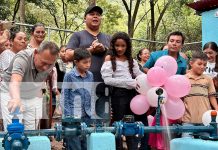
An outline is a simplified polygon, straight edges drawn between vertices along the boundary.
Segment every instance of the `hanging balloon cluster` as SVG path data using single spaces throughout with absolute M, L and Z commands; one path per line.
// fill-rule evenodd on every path
M 137 77 L 136 80 L 136 85 L 137 83 L 136 89 L 139 94 L 140 92 L 140 94 L 136 96 L 131 100 L 130 107 L 133 113 L 140 115 L 146 113 L 150 106 L 155 107 L 159 106 L 158 105 L 158 96 L 155 92 L 160 88 L 164 89 L 163 90 L 163 94 L 161 96 L 164 98 L 161 105 L 162 114 L 166 116 L 169 119 L 173 119 L 173 120 L 181 118 L 183 116 L 185 109 L 183 101 L 179 98 L 186 96 L 189 92 L 191 88 L 191 85 L 188 79 L 183 75 L 175 75 L 177 71 L 178 66 L 176 61 L 173 57 L 169 56 L 162 56 L 157 60 L 155 64 L 147 73 L 147 75 L 143 74 Z

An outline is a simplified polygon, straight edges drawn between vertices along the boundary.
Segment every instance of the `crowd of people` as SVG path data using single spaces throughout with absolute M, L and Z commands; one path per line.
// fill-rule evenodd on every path
M 146 126 L 148 126 L 147 114 L 139 115 L 134 114 L 130 108 L 130 100 L 137 95 L 135 78 L 142 74 L 146 74 L 149 69 L 153 67 L 158 58 L 162 56 L 168 55 L 172 57 L 176 60 L 178 67 L 177 74 L 184 75 L 188 78 L 191 84 L 191 92 L 183 98 L 186 110 L 184 115 L 181 119 L 176 121 L 184 125 L 197 125 L 202 124 L 201 116 L 208 110 L 218 110 L 217 102 L 215 96 L 218 85 L 217 74 L 218 69 L 216 65 L 218 48 L 216 42 L 209 42 L 204 45 L 202 51 L 193 52 L 191 59 L 187 60 L 186 54 L 180 52 L 185 42 L 185 37 L 183 33 L 176 31 L 169 34 L 164 47 L 160 50 L 153 52 L 146 48 L 142 48 L 137 55 L 137 59 L 134 59 L 132 55 L 133 46 L 130 38 L 126 32 L 117 32 L 111 36 L 101 32 L 100 28 L 103 12 L 102 8 L 98 6 L 89 6 L 86 10 L 84 15 L 85 29 L 81 31 L 73 33 L 67 45 L 61 45 L 60 48 L 53 42 L 45 41 L 46 34 L 44 25 L 40 23 L 35 24 L 32 28 L 29 43 L 25 32 L 18 31 L 11 33 L 6 29 L 3 28 L 3 23 L 0 23 L 0 66 L 1 88 L 0 96 L 1 106 L 1 114 L 3 121 L 4 131 L 7 131 L 7 125 L 10 124 L 14 113 L 19 111 L 18 116 L 23 123 L 26 130 L 34 130 L 38 128 L 39 124 L 39 120 L 43 118 L 43 104 L 43 95 L 46 89 L 45 82 L 49 79 L 52 96 L 52 113 L 57 107 L 57 103 L 59 103 L 58 108 L 63 116 L 70 116 L 81 119 L 89 125 L 92 126 L 92 115 L 97 115 L 93 110 L 93 96 L 87 87 L 91 87 L 93 82 L 100 82 L 104 83 L 100 90 L 96 92 L 97 97 L 106 87 L 110 87 L 109 93 L 111 104 L 108 106 L 112 113 L 111 122 L 122 120 L 127 115 L 133 115 L 136 122 L 140 121 Z M 125 137 L 126 142 L 129 150 L 168 149 L 164 143 L 164 137 L 151 134 L 144 134 L 143 138 L 129 136 Z M 72 136 L 64 139 L 66 149 L 86 150 L 86 139 L 82 139 L 78 136 Z M 123 138 L 116 139 L 116 149 L 123 149 Z M 187 133 L 182 135 L 184 138 L 191 135 Z

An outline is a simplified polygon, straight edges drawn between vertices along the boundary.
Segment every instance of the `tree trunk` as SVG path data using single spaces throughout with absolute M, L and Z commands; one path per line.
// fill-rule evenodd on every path
M 19 9 L 20 0 L 17 0 L 15 5 L 14 5 L 13 18 L 12 16 L 13 19 L 11 20 L 15 21 L 16 16 Z
M 130 37 L 133 37 L 134 33 L 135 29 L 134 31 L 135 27 L 135 23 L 137 15 L 139 8 L 139 7 L 141 0 L 137 0 L 135 6 L 131 21 L 131 27 L 130 25 L 131 31 L 130 29 L 131 33 L 130 31 Z
M 150 4 L 151 12 L 150 10 L 151 14 L 151 33 L 150 36 L 151 34 L 150 38 L 152 41 L 155 41 L 155 21 L 154 6 L 154 0 L 150 0 Z M 155 44 L 156 43 L 152 42 L 150 45 L 149 49 L 154 50 L 155 48 Z
M 25 23 L 25 0 L 20 0 L 19 15 L 20 13 L 20 23 Z M 21 29 L 19 30 L 24 32 L 25 31 L 25 27 L 23 26 L 22 26 L 19 28 Z
M 134 30 L 135 22 L 137 15 L 139 7 L 141 0 L 137 0 L 133 11 L 133 2 L 132 0 L 129 1 L 129 7 L 128 5 L 126 1 L 127 0 L 122 0 L 123 3 L 128 14 L 128 33 L 131 38 L 132 38 L 134 34 Z M 133 15 L 132 13 L 133 12 Z
M 130 4 L 128 16 L 128 33 L 131 38 L 133 36 L 131 27 L 132 17 L 132 0 L 130 0 Z

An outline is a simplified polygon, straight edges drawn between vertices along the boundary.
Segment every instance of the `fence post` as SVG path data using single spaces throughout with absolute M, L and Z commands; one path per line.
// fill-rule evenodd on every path
M 48 41 L 50 41 L 50 27 L 46 28 L 48 29 Z

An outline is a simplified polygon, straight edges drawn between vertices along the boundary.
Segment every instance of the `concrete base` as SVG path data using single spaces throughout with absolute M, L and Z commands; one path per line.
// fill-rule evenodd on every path
M 218 141 L 213 141 L 197 139 L 190 138 L 186 137 L 188 138 L 180 138 L 174 139 L 170 141 L 170 150 L 213 150 L 218 149 Z
M 28 150 L 51 150 L 51 146 L 50 141 L 48 138 L 49 137 L 43 136 L 31 136 L 33 137 L 28 137 L 30 142 L 30 144 L 28 148 Z M 4 148 L 2 146 L 2 142 L 3 138 L 0 138 L 0 150 L 4 150 Z
M 91 135 L 87 137 L 87 150 L 115 150 L 115 137 L 112 133 L 108 133 L 104 132 L 105 133 L 95 133 L 89 134 Z

